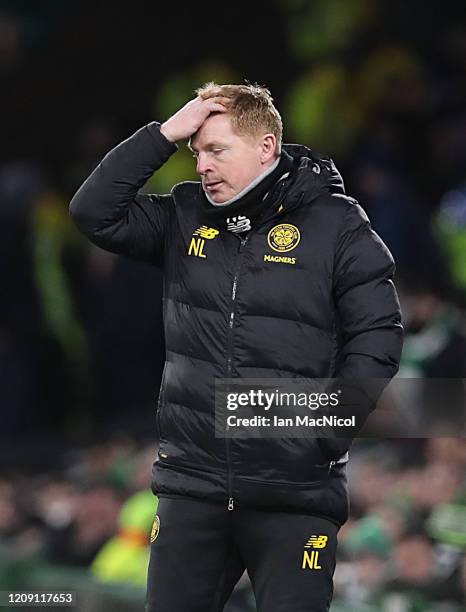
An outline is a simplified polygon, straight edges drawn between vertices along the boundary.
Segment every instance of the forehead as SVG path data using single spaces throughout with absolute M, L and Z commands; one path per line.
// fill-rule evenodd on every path
M 198 150 L 215 142 L 228 142 L 242 138 L 234 132 L 231 124 L 231 120 L 229 115 L 225 113 L 219 113 L 210 116 L 207 118 L 199 129 L 193 136 L 190 141 L 191 146 Z

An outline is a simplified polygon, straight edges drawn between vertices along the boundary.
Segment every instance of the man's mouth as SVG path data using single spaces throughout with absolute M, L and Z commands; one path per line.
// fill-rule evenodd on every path
M 218 188 L 223 182 L 224 181 L 210 181 L 212 182 L 208 182 L 204 183 L 204 188 L 209 191 L 212 191 Z

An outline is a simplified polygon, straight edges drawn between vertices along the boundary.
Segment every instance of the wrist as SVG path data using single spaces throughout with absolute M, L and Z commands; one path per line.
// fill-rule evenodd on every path
M 160 127 L 160 133 L 169 141 L 173 143 L 177 142 L 176 141 L 176 140 L 171 134 L 169 129 L 167 129 L 166 123 L 163 123 Z

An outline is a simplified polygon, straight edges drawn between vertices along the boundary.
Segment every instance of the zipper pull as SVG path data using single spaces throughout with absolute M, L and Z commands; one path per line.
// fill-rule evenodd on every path
M 336 462 L 336 461 L 333 460 L 329 462 L 328 473 L 329 475 L 331 471 Z
M 234 498 L 232 497 L 230 497 L 228 501 L 228 509 L 229 511 L 233 511 L 234 509 Z

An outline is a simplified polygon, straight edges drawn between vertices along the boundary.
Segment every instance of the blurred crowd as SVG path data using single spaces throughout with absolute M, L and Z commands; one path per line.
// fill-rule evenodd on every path
M 98 580 L 120 579 L 143 585 L 147 560 L 147 539 L 157 502 L 148 489 L 157 440 L 154 415 L 164 355 L 160 271 L 145 264 L 126 261 L 94 247 L 80 235 L 68 217 L 67 205 L 75 190 L 110 148 L 143 124 L 172 114 L 202 82 L 255 80 L 270 87 L 284 119 L 285 141 L 302 143 L 332 156 L 343 175 L 348 193 L 358 199 L 395 258 L 406 336 L 399 376 L 409 378 L 466 378 L 466 19 L 461 5 L 414 2 L 362 0 L 320 3 L 280 0 L 255 6 L 242 0 L 229 7 L 231 22 L 239 21 L 252 43 L 238 48 L 237 38 L 209 1 L 202 12 L 193 4 L 182 14 L 167 3 L 153 8 L 139 0 L 114 5 L 116 16 L 110 29 L 108 8 L 98 3 L 47 1 L 29 4 L 12 0 L 0 3 L 0 84 L 10 94 L 1 96 L 0 199 L 0 544 L 19 557 L 85 568 Z M 335 610 L 406 612 L 464 610 L 466 582 L 466 441 L 456 438 L 357 441 L 349 469 L 352 504 L 351 519 L 341 532 L 340 558 L 335 579 Z M 185 146 L 148 182 L 147 191 L 166 192 L 176 181 L 195 178 L 195 164 Z M 271 42 L 269 53 L 254 53 L 254 19 L 261 19 Z M 448 402 L 431 396 L 417 403 L 416 410 L 447 414 Z M 213 47 L 200 35 L 208 13 L 222 45 Z M 239 586 L 237 611 L 253 609 L 247 580 Z M 148 18 L 136 19 L 139 9 Z M 160 57 L 163 47 L 173 50 Z
M 115 579 L 122 578 L 142 585 L 145 578 L 149 534 L 157 508 L 157 500 L 150 490 L 150 474 L 155 448 L 155 443 L 144 445 L 129 437 L 119 437 L 86 447 L 71 448 L 59 458 L 54 469 L 42 470 L 12 468 L 4 473 L 0 479 L 0 543 L 11 548 L 18 560 L 39 557 L 47 562 L 87 568 L 93 563 L 102 547 L 113 538 L 121 538 L 123 558 L 117 559 L 116 548 L 111 560 Z M 124 556 L 125 545 L 136 553 L 131 560 Z M 142 565 L 138 564 L 138 551 L 142 554 Z M 97 562 L 96 573 L 101 573 Z M 108 568 L 102 568 L 103 576 Z
M 457 438 L 355 441 L 348 473 L 351 496 L 351 517 L 340 531 L 335 587 L 335 611 L 460 612 L 466 604 L 466 440 Z M 149 538 L 158 502 L 150 491 L 149 474 L 157 446 L 121 436 L 84 448 L 71 449 L 61 457 L 54 470 L 10 469 L 0 477 L 0 585 L 5 585 L 12 572 L 2 575 L 2 560 L 7 556 L 10 563 L 31 563 L 80 568 L 94 581 L 110 584 L 130 584 L 140 587 L 142 600 L 147 571 Z M 245 575 L 237 587 L 226 612 L 254 612 L 254 599 L 248 579 Z
M 351 517 L 339 533 L 340 550 L 335 577 L 335 597 L 346 604 L 341 610 L 375 610 L 409 612 L 419 610 L 460 612 L 466 604 L 466 439 L 437 438 L 432 440 L 418 439 L 394 440 L 368 444 L 356 443 L 349 467 L 349 480 L 351 492 Z

